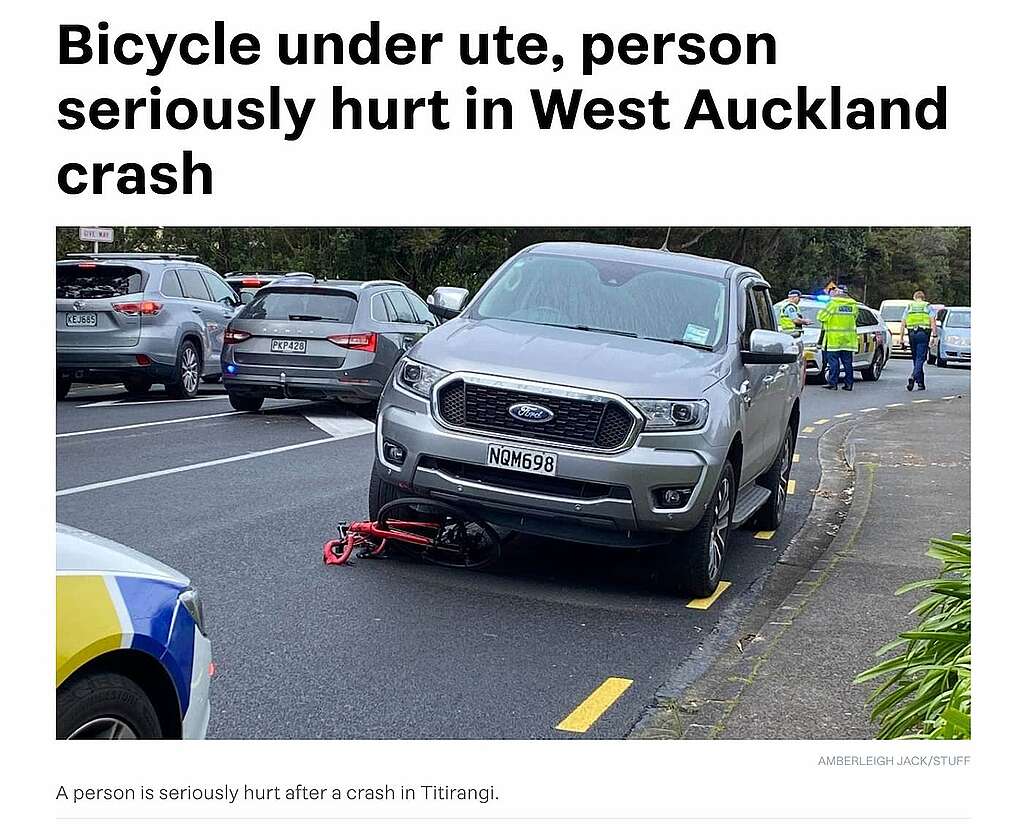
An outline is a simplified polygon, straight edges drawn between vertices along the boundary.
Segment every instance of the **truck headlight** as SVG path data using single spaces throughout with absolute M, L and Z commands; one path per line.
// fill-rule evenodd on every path
M 399 386 L 421 397 L 429 398 L 433 387 L 436 383 L 448 375 L 448 372 L 415 361 L 405 357 L 399 364 L 396 370 L 396 381 Z
M 178 594 L 179 600 L 192 618 L 200 633 L 206 636 L 205 627 L 205 622 L 203 605 L 197 590 L 193 587 L 188 587 Z
M 698 430 L 706 423 L 709 407 L 706 400 L 675 400 L 635 399 L 630 401 L 641 411 L 645 418 L 644 431 L 673 430 Z

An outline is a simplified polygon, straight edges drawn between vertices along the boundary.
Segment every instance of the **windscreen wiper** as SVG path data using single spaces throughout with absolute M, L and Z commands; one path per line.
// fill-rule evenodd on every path
M 654 338 L 646 337 L 651 341 L 664 342 L 666 343 L 685 346 L 704 351 L 714 351 L 713 347 L 702 343 L 697 343 L 685 340 L 677 339 L 668 339 Z
M 559 326 L 562 327 L 567 327 L 572 329 L 593 332 L 598 332 L 635 338 L 639 338 L 637 333 L 632 332 L 581 325 L 573 325 L 569 326 Z
M 294 314 L 290 314 L 287 318 L 291 321 L 325 321 L 340 322 L 339 319 L 331 317 L 325 317 L 316 315 Z

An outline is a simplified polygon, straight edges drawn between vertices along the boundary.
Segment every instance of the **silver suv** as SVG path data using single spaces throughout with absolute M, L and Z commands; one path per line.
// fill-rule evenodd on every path
M 56 263 L 56 350 L 58 399 L 64 399 L 74 382 L 123 382 L 130 393 L 145 393 L 155 383 L 163 383 L 172 396 L 184 398 L 195 396 L 201 379 L 216 379 L 220 373 L 220 359 L 224 330 L 241 303 L 237 295 L 215 272 L 192 257 L 173 254 L 115 253 L 71 255 Z
M 463 311 L 464 291 L 440 287 L 427 302 L 437 315 L 454 318 L 419 341 L 397 365 L 379 404 L 376 455 L 368 494 L 371 517 L 388 501 L 413 493 L 464 504 L 495 526 L 528 534 L 630 548 L 650 547 L 665 585 L 689 595 L 709 596 L 717 589 L 730 528 L 752 519 L 762 528 L 777 528 L 783 517 L 803 386 L 800 342 L 777 328 L 767 281 L 743 265 L 664 251 L 575 243 L 545 243 L 525 249 L 502 265 Z

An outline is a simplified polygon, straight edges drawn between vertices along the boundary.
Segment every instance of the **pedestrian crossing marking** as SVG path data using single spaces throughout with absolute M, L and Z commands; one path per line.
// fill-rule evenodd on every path
M 796 490 L 796 481 L 791 478 L 788 482 L 787 493 L 790 495 L 795 494 Z
M 812 426 L 807 426 L 802 429 L 803 433 L 813 433 L 816 429 Z
M 774 536 L 775 532 L 774 530 L 765 530 L 763 531 L 759 531 L 754 534 L 754 538 L 761 540 L 770 540 Z
M 724 580 L 719 582 L 718 586 L 712 595 L 706 598 L 694 599 L 687 603 L 687 607 L 692 609 L 707 610 L 724 592 L 732 583 Z
M 829 418 L 824 418 L 814 421 L 815 426 L 816 425 L 821 425 L 826 423 L 829 422 Z
M 602 682 L 595 690 L 555 727 L 556 730 L 578 733 L 585 733 L 618 699 L 632 684 L 634 680 L 618 677 L 611 677 Z

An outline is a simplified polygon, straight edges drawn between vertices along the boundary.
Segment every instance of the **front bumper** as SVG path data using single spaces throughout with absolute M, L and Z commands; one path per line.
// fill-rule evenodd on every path
M 212 649 L 210 640 L 196 629 L 194 633 L 193 662 L 190 689 L 189 705 L 182 723 L 182 739 L 204 739 L 207 731 L 211 710 L 210 690 L 212 677 Z
M 944 345 L 940 353 L 941 358 L 950 363 L 955 363 L 970 364 L 971 360 L 971 350 L 970 346 L 946 346 Z
M 376 465 L 379 474 L 392 484 L 421 495 L 465 503 L 491 523 L 531 534 L 609 545 L 635 546 L 664 543 L 666 533 L 689 530 L 700 521 L 726 458 L 727 448 L 709 446 L 700 432 L 680 434 L 641 433 L 633 447 L 611 455 L 562 448 L 506 435 L 483 436 L 445 429 L 430 415 L 428 402 L 390 384 L 378 412 Z M 558 476 L 554 478 L 517 472 L 510 475 L 486 466 L 487 450 L 492 443 L 558 453 Z M 677 509 L 661 509 L 655 505 L 654 490 L 663 487 L 693 489 L 685 505 Z M 383 461 L 383 442 L 395 442 L 407 450 L 401 467 Z

